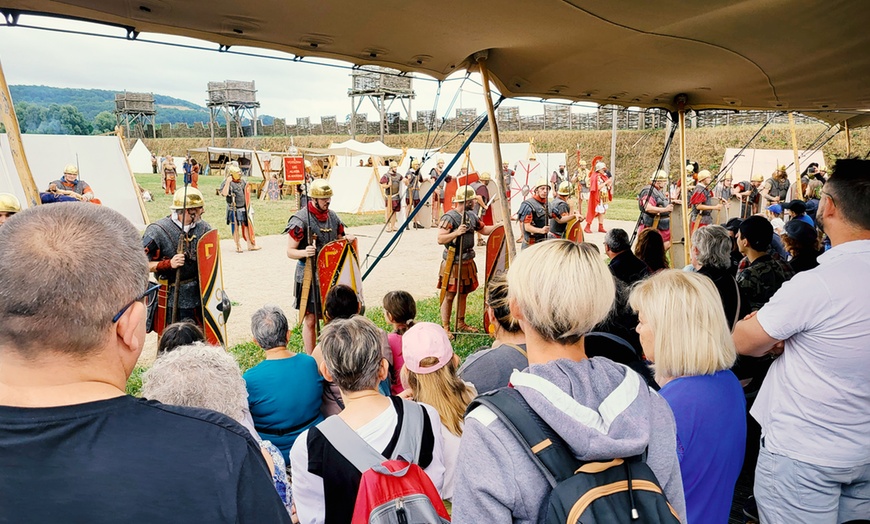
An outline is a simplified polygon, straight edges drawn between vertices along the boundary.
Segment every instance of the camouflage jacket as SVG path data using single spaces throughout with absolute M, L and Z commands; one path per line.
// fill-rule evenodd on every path
M 785 281 L 789 280 L 795 273 L 787 262 L 775 259 L 767 253 L 757 259 L 736 275 L 738 285 L 748 302 L 750 311 L 756 311 L 768 302 Z

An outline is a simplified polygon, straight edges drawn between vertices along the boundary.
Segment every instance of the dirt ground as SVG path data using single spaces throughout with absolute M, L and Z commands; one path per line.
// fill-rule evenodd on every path
M 232 239 L 222 239 L 221 246 L 224 284 L 228 295 L 233 302 L 232 312 L 227 324 L 229 346 L 251 341 L 250 316 L 263 305 L 274 304 L 282 308 L 293 325 L 299 314 L 293 307 L 293 278 L 296 262 L 286 257 L 287 236 L 282 235 L 257 237 L 257 243 L 263 248 L 255 252 L 235 253 Z M 368 307 L 380 306 L 384 295 L 390 291 L 398 289 L 407 290 L 418 300 L 436 295 L 437 274 L 443 250 L 436 242 L 436 229 L 412 229 L 401 236 L 389 256 L 383 257 L 363 283 L 363 296 Z M 383 226 L 360 226 L 347 230 L 358 238 L 361 264 L 364 272 L 387 244 L 393 233 L 385 233 L 374 243 Z M 156 356 L 157 336 L 152 332 L 148 337 L 139 363 L 149 365 Z M 484 247 L 476 247 L 479 276 L 483 280 Z M 634 222 L 607 221 L 607 228 L 620 227 L 630 231 Z M 604 233 L 592 233 L 585 240 L 601 245 Z M 514 237 L 518 236 L 518 228 L 514 225 Z

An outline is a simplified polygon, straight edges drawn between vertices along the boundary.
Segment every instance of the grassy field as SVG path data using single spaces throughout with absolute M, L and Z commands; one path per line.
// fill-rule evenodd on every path
M 253 342 L 246 342 L 229 348 L 230 353 L 234 355 L 243 373 L 264 359 L 262 350 Z M 454 350 L 463 360 L 477 349 L 483 347 L 488 347 L 491 341 L 488 336 L 477 334 L 457 334 L 453 344 Z M 481 313 L 483 309 L 483 294 L 481 289 L 469 295 L 468 300 L 468 311 L 466 320 L 469 325 L 477 327 L 483 332 L 483 321 Z M 432 297 L 417 302 L 418 313 L 417 320 L 436 323 L 440 324 L 440 318 L 438 297 Z M 138 397 L 142 386 L 142 375 L 146 369 L 137 365 L 127 383 L 127 393 Z M 374 307 L 367 310 L 365 315 L 380 327 L 390 332 L 392 328 L 385 322 L 382 307 Z M 298 326 L 292 330 L 288 346 L 292 351 L 302 352 L 301 328 Z
M 253 217 L 256 235 L 261 236 L 278 234 L 282 233 L 289 218 L 296 210 L 294 197 L 278 201 L 255 201 Z M 230 228 L 226 223 L 226 200 L 216 193 L 223 178 L 219 177 L 199 176 L 199 189 L 203 193 L 206 203 L 203 219 L 219 231 L 221 238 L 231 238 Z M 161 176 L 150 174 L 136 174 L 136 180 L 151 193 L 154 200 L 145 203 L 150 220 L 154 221 L 168 215 L 172 199 L 170 195 L 166 195 L 161 187 Z M 617 198 L 611 203 L 607 218 L 614 220 L 636 220 L 639 212 L 635 200 Z M 377 224 L 383 224 L 383 215 L 379 213 L 360 215 L 339 213 L 340 218 L 349 227 Z
M 295 197 L 277 201 L 257 201 L 253 204 L 254 210 L 253 217 L 256 235 L 262 236 L 282 233 L 290 216 L 296 211 Z M 221 238 L 231 238 L 230 226 L 226 224 L 226 199 L 216 193 L 223 179 L 215 176 L 199 176 L 199 188 L 205 199 L 205 205 L 203 219 L 219 231 Z M 170 195 L 166 195 L 161 186 L 161 175 L 137 174 L 136 178 L 138 183 L 151 192 L 153 200 L 145 203 L 150 220 L 154 221 L 168 215 L 172 199 Z M 350 227 L 382 223 L 384 218 L 381 213 L 361 215 L 338 213 L 343 222 Z

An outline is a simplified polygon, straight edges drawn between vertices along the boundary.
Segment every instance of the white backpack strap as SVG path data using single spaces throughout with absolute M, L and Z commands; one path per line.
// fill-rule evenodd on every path
M 424 407 L 417 403 L 406 399 L 402 399 L 403 409 L 403 418 L 398 440 L 390 458 L 395 459 L 402 457 L 405 461 L 413 463 L 418 463 L 421 450 L 422 440 L 424 425 L 424 417 L 428 416 Z
M 383 463 L 386 459 L 371 446 L 338 416 L 332 416 L 327 418 L 316 427 L 337 451 L 351 463 L 359 472 L 364 472 Z

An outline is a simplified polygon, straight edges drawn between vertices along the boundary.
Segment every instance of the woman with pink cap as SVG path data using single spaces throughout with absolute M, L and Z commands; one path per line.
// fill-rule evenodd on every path
M 441 419 L 445 471 L 443 488 L 441 494 L 443 499 L 451 500 L 453 496 L 455 471 L 463 427 L 463 418 L 465 410 L 470 402 L 477 394 L 473 386 L 462 381 L 458 376 L 457 371 L 461 361 L 454 352 L 443 328 L 436 323 L 422 322 L 416 324 L 405 332 L 403 340 L 404 367 L 402 371 L 402 382 L 406 389 L 403 396 L 412 396 L 418 402 L 434 407 Z

